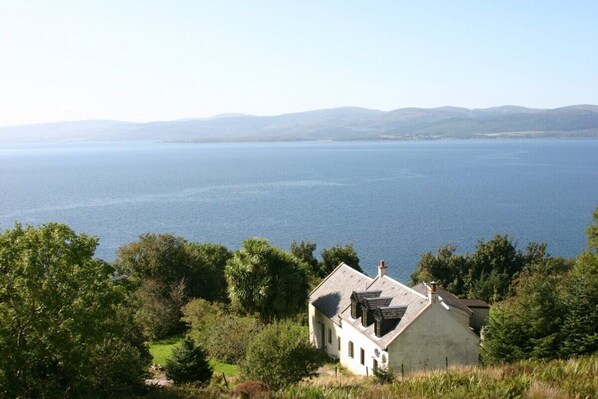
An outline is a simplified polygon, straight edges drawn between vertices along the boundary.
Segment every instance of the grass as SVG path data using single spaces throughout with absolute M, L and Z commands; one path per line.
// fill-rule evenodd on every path
M 213 366 L 214 373 L 223 373 L 228 377 L 234 377 L 238 376 L 239 372 L 238 366 L 236 365 L 224 363 L 220 362 L 215 359 L 211 358 L 209 363 Z
M 457 367 L 446 370 L 414 373 L 398 379 L 393 384 L 381 385 L 375 384 L 371 378 L 359 376 L 349 376 L 342 373 L 335 375 L 325 375 L 290 386 L 280 391 L 260 394 L 252 397 L 263 399 L 432 399 L 461 399 L 465 398 L 488 399 L 502 398 L 521 399 L 593 399 L 598 391 L 598 355 L 574 359 L 549 361 L 524 361 L 508 365 L 488 367 Z M 208 387 L 174 386 L 154 391 L 144 399 L 193 399 L 197 398 L 214 399 L 236 398 L 232 383 L 230 388 L 212 384 Z
M 175 346 L 181 342 L 183 338 L 182 336 L 174 336 L 162 340 L 154 341 L 149 343 L 149 351 L 153 358 L 152 363 L 164 366 L 167 360 L 170 356 Z
M 415 373 L 388 385 L 378 385 L 365 377 L 335 378 L 330 376 L 304 382 L 277 393 L 275 397 L 282 399 L 322 398 L 333 399 L 358 398 L 362 399 L 421 398 L 439 399 L 484 398 L 522 398 L 533 399 L 537 398 L 590 399 L 595 397 L 598 390 L 598 355 L 578 359 L 547 361 L 525 361 L 503 366 L 489 367 L 464 367 L 452 368 L 447 371 L 438 371 Z
M 176 336 L 156 341 L 154 341 L 149 343 L 149 351 L 153 358 L 152 363 L 164 366 L 171 355 L 174 348 L 183 340 L 183 336 Z M 228 377 L 236 377 L 239 373 L 238 366 L 220 362 L 212 358 L 210 361 L 215 373 L 224 373 Z

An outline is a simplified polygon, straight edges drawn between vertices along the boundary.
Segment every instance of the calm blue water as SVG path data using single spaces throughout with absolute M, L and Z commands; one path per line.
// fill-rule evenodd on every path
M 391 276 L 406 282 L 423 252 L 454 241 L 463 252 L 472 249 L 478 238 L 490 239 L 495 233 L 508 233 L 523 246 L 530 240 L 547 242 L 553 255 L 574 256 L 585 247 L 584 230 L 598 201 L 598 140 L 513 140 L 485 141 L 315 143 L 171 144 L 147 143 L 8 145 L 0 146 L 0 229 L 10 228 L 16 222 L 35 224 L 57 221 L 69 224 L 76 230 L 100 237 L 99 257 L 113 261 L 117 247 L 135 239 L 143 232 L 170 232 L 198 242 L 220 242 L 235 250 L 249 236 L 267 237 L 275 245 L 286 248 L 293 239 L 315 241 L 320 249 L 338 243 L 354 243 L 366 272 L 373 274 L 379 259 L 386 259 Z

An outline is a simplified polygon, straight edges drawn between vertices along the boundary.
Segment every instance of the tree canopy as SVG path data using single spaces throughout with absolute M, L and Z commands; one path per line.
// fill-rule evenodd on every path
M 296 325 L 286 319 L 286 321 L 276 322 L 266 327 L 250 342 L 245 361 L 241 365 L 242 375 L 251 380 L 259 380 L 265 382 L 273 389 L 279 389 L 287 385 L 298 382 L 303 378 L 312 375 L 323 362 L 323 356 L 319 350 L 310 345 L 306 328 Z
M 345 245 L 337 245 L 324 249 L 321 254 L 322 256 L 322 261 L 320 265 L 319 272 L 320 277 L 324 277 L 331 273 L 340 263 L 344 263 L 356 270 L 360 272 L 363 272 L 359 264 L 359 258 L 352 244 L 347 244 Z
M 550 258 L 546 252 L 546 245 L 532 242 L 528 244 L 525 251 L 518 250 L 515 243 L 506 235 L 497 235 L 492 239 L 488 241 L 479 240 L 473 253 L 462 255 L 456 254 L 457 246 L 452 244 L 438 248 L 436 256 L 429 252 L 423 254 L 416 270 L 411 276 L 413 284 L 434 280 L 457 296 L 482 299 L 490 303 L 502 300 L 508 296 L 514 278 L 529 265 L 545 262 Z
M 244 241 L 241 249 L 227 262 L 225 273 L 228 285 L 228 293 L 233 306 L 248 314 L 258 314 L 262 321 L 267 322 L 280 318 L 289 317 L 304 309 L 306 305 L 308 285 L 307 274 L 304 263 L 300 261 L 290 254 L 270 245 L 267 240 L 258 238 L 251 238 Z
M 484 341 L 482 347 L 482 357 L 486 363 L 495 363 L 510 362 L 527 358 L 546 359 L 562 357 L 566 358 L 594 353 L 598 351 L 598 306 L 595 299 L 595 294 L 598 290 L 598 210 L 594 214 L 594 223 L 586 230 L 588 237 L 588 249 L 578 256 L 573 265 L 569 262 L 559 258 L 532 264 L 515 281 L 515 296 L 492 307 L 488 324 L 484 330 Z
M 143 375 L 150 359 L 133 319 L 133 307 L 127 287 L 113 278 L 115 270 L 111 265 L 93 258 L 98 241 L 95 237 L 75 233 L 68 226 L 52 223 L 37 228 L 18 225 L 0 235 L 0 396 L 15 397 L 87 397 L 93 392 L 94 397 L 110 397 L 130 391 Z
M 190 337 L 186 337 L 173 351 L 165 366 L 165 372 L 167 377 L 173 380 L 175 384 L 190 383 L 203 383 L 208 382 L 211 378 L 214 371 L 208 361 L 206 353 L 200 346 L 196 346 L 194 342 Z

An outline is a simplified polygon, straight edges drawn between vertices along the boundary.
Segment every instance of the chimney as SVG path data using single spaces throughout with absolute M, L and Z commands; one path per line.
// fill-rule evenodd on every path
M 381 260 L 379 265 L 378 272 L 378 277 L 386 276 L 387 274 L 387 268 L 385 265 L 385 261 L 383 260 Z
M 437 287 L 437 283 L 433 281 L 432 281 L 428 287 L 428 298 L 430 303 L 437 303 L 438 301 Z

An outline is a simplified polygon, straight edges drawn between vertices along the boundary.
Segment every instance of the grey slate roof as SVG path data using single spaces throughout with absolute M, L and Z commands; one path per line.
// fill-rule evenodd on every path
M 461 310 L 469 316 L 473 313 L 469 307 L 464 304 L 463 301 L 453 294 L 445 290 L 440 287 L 437 287 L 437 293 L 440 298 L 444 303 L 450 307 Z M 427 286 L 425 283 L 421 283 L 413 287 L 413 289 L 424 295 L 427 295 Z
M 361 323 L 361 318 L 353 319 L 351 316 L 350 309 L 345 309 L 341 315 L 342 323 L 347 323 L 378 344 L 381 348 L 385 349 L 406 327 L 410 325 L 429 304 L 427 296 L 412 289 L 387 276 L 381 276 L 372 281 L 367 290 L 370 291 L 382 291 L 381 296 L 393 298 L 388 306 L 392 307 L 397 306 L 406 306 L 405 312 L 397 326 L 382 337 L 376 337 L 374 328 L 374 324 L 364 328 Z
M 354 291 L 351 295 L 352 300 L 354 298 L 358 301 L 362 301 L 363 299 L 370 298 L 375 298 L 380 296 L 382 292 L 380 291 Z
M 363 291 L 373 280 L 345 264 L 341 263 L 338 267 L 319 284 L 311 293 L 309 297 L 309 301 L 312 305 L 335 323 L 340 324 L 339 316 L 351 304 L 351 294 L 355 291 Z
M 362 303 L 364 307 L 368 309 L 368 310 L 377 308 L 378 307 L 383 307 L 388 306 L 391 302 L 393 298 L 391 297 L 380 297 L 376 298 L 368 298 L 364 299 Z
M 380 319 L 386 320 L 393 319 L 399 319 L 403 317 L 407 310 L 407 306 L 388 306 L 386 307 L 379 307 L 375 312 L 375 318 Z

